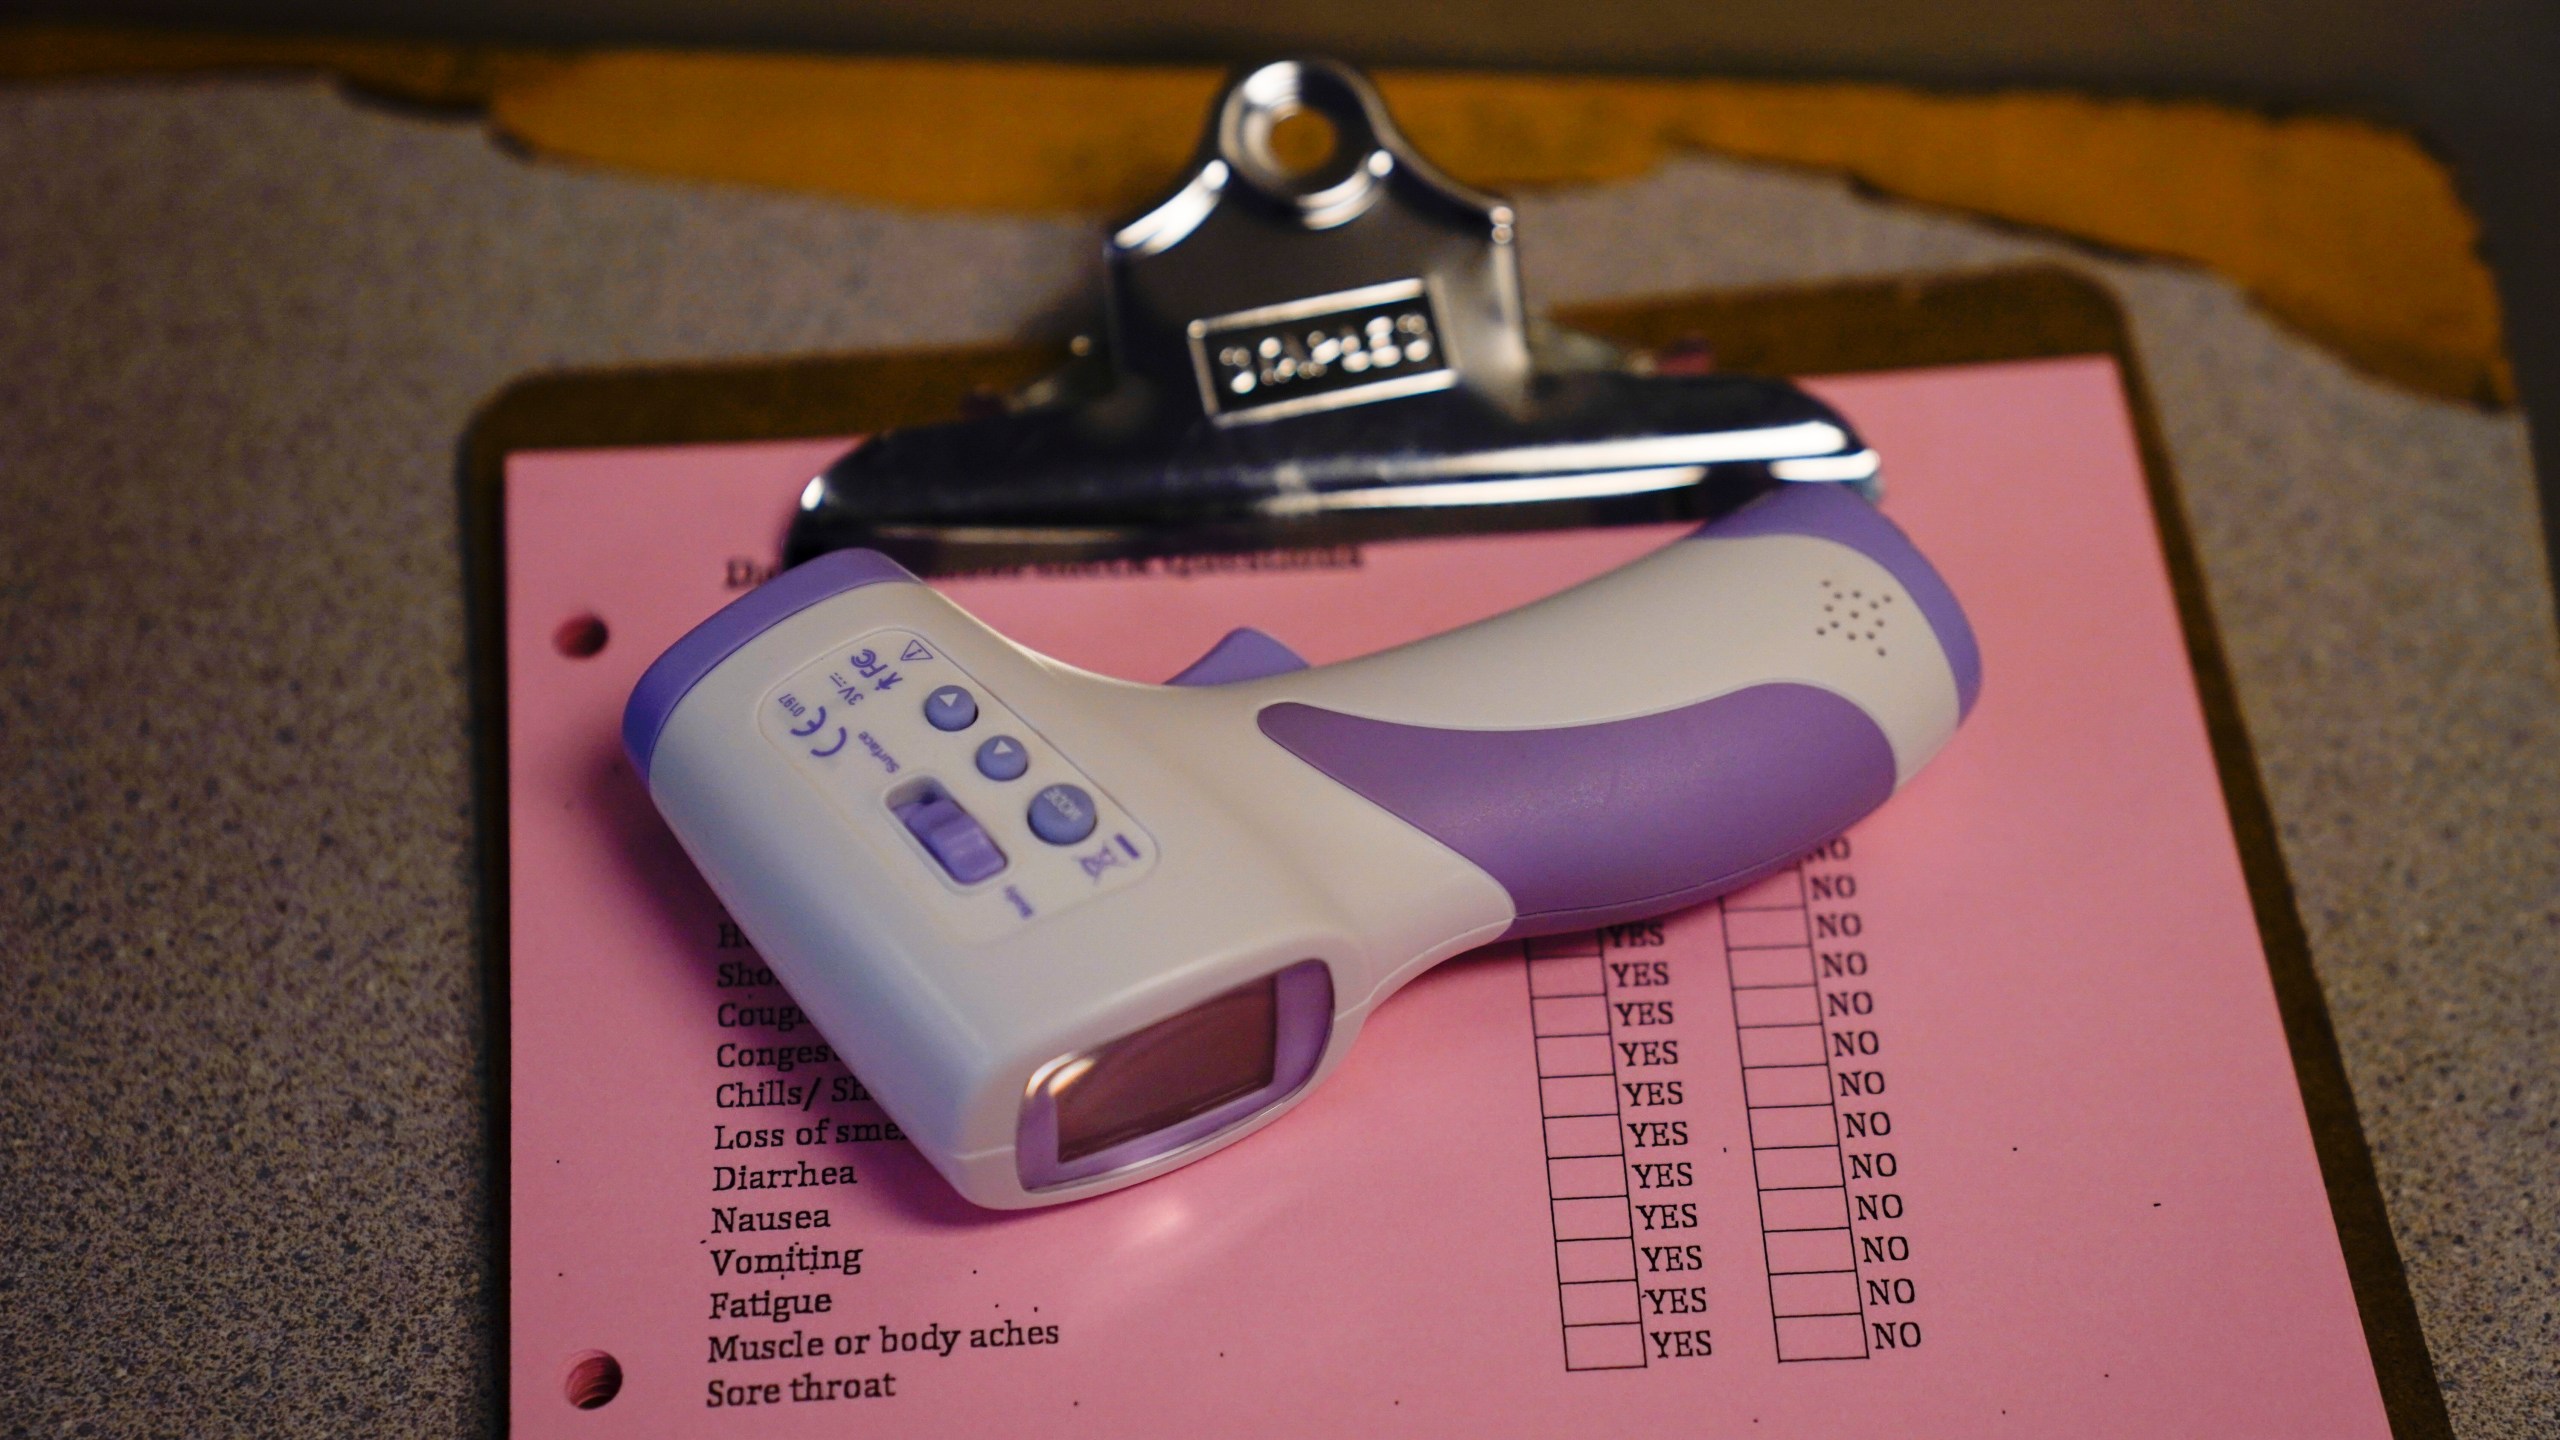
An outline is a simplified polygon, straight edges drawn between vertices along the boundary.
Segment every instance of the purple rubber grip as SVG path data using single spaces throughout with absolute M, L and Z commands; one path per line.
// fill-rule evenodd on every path
M 1642 918 L 1713 898 L 1778 870 L 1867 814 L 1891 795 L 1898 770 L 1889 740 L 1866 710 L 1829 690 L 1798 683 L 1764 683 L 1654 714 L 1581 726 L 1511 730 L 1467 730 L 1379 721 L 1292 702 L 1267 706 L 1257 717 L 1262 733 L 1322 772 L 1443 843 L 1491 875 L 1513 899 L 1516 917 L 1508 936 L 1555 933 Z M 1796 534 L 1832 540 L 1867 555 L 1892 573 L 1919 606 L 1947 658 L 1962 709 L 1969 710 L 1982 683 L 1978 648 L 1952 593 L 1903 534 L 1857 496 L 1833 485 L 1791 486 L 1695 533 L 1694 539 Z
M 625 750 L 645 783 L 657 742 L 675 708 L 697 683 L 727 657 L 776 624 L 834 595 L 874 583 L 895 582 L 920 583 L 904 566 L 873 550 L 850 549 L 826 553 L 791 569 L 739 597 L 688 632 L 652 664 L 635 687 L 623 713 L 622 734 Z
M 1870 812 L 1894 790 L 1895 762 L 1884 733 L 1860 707 L 1824 689 L 1793 683 L 1757 686 L 1670 711 L 1587 726 L 1511 731 L 1453 730 L 1353 717 L 1298 703 L 1270 705 L 1258 716 L 1262 732 L 1321 771 L 1442 842 L 1487 872 L 1512 896 L 1517 916 L 1509 935 L 1545 934 L 1642 918 L 1711 898 L 1783 866 Z

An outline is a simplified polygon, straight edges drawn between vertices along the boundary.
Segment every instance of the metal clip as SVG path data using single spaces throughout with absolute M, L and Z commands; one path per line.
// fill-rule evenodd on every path
M 1747 376 L 1654 374 L 1600 340 L 1530 325 L 1522 301 L 1511 206 L 1443 176 L 1409 146 L 1365 77 L 1336 61 L 1284 59 L 1239 72 L 1216 101 L 1188 172 L 1157 202 L 1107 235 L 1104 343 L 1012 399 L 1003 415 L 886 432 L 861 445 L 808 485 L 786 549 L 790 562 L 851 544 L 886 549 L 912 564 L 945 569 L 1018 560 L 1340 542 L 1397 533 L 1715 517 L 1782 483 L 1875 483 L 1876 461 L 1837 414 L 1791 384 Z

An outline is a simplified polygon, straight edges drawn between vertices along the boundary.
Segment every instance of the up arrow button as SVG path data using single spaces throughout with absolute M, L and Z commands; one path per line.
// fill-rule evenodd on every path
M 976 721 L 979 712 L 974 696 L 966 689 L 953 684 L 934 689 L 926 698 L 923 707 L 925 718 L 936 729 L 948 732 L 964 731 Z

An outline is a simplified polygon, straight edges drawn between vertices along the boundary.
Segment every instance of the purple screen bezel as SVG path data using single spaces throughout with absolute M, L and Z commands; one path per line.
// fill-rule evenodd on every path
M 1059 1126 L 1055 1099 L 1044 1087 L 1027 1094 L 1020 1117 L 1015 1148 L 1019 1179 L 1025 1191 L 1036 1191 L 1097 1177 L 1142 1164 L 1207 1139 L 1289 1098 L 1307 1085 L 1331 1038 L 1334 990 L 1327 964 L 1312 958 L 1292 964 L 1269 977 L 1275 985 L 1275 1039 L 1272 1081 L 1263 1087 L 1171 1125 L 1068 1162 L 1057 1159 Z

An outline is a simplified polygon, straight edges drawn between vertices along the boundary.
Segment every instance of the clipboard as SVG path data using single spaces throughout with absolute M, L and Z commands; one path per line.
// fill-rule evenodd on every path
M 2405 1438 L 2451 1434 L 2317 981 L 2167 461 L 2120 312 L 2097 284 L 2059 268 L 2034 268 L 1953 278 L 1737 293 L 1579 308 L 1556 318 L 1629 345 L 1650 347 L 1707 336 L 1721 368 L 1798 375 L 1837 375 L 2091 355 L 2112 360 L 2131 414 L 2152 515 L 2246 890 L 2368 1354 L 2392 1433 Z M 1007 388 L 1042 374 L 1064 356 L 1035 347 L 995 346 L 890 355 L 866 355 L 534 377 L 506 389 L 480 413 L 463 445 L 462 466 L 473 602 L 473 670 L 491 1035 L 490 1116 L 498 1163 L 499 1264 L 510 1267 L 511 989 L 505 481 L 509 457 L 539 451 L 702 444 L 847 435 L 948 417 L 978 392 Z M 504 1386 L 512 1340 L 498 1356 Z

